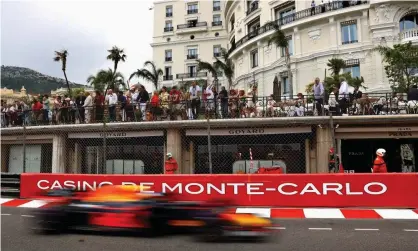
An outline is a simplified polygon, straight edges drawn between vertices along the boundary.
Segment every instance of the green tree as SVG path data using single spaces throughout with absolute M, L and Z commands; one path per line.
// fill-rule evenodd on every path
M 55 57 L 52 59 L 56 62 L 61 62 L 62 70 L 65 78 L 68 91 L 70 98 L 71 96 L 71 90 L 68 79 L 66 73 L 67 60 L 68 52 L 67 50 L 63 50 L 61 51 L 55 51 Z
M 107 60 L 110 60 L 114 62 L 114 67 L 113 72 L 116 73 L 117 71 L 118 63 L 121 62 L 125 62 L 127 57 L 128 56 L 124 53 L 124 49 L 121 49 L 116 46 L 113 46 L 112 49 L 108 50 L 109 54 L 107 57 Z
M 273 43 L 279 48 L 283 49 L 285 53 L 285 62 L 287 70 L 288 77 L 289 83 L 289 88 L 290 98 L 294 97 L 293 96 L 293 78 L 291 70 L 290 52 L 289 49 L 289 40 L 281 29 L 277 22 L 271 22 L 270 25 L 274 28 L 274 32 L 272 37 L 269 39 L 268 44 L 270 47 L 271 43 Z
M 331 76 L 325 78 L 324 83 L 324 89 L 325 89 L 327 93 L 331 93 L 333 89 L 333 88 L 337 87 L 338 88 L 340 84 L 340 80 L 341 78 L 345 78 L 349 86 L 362 88 L 367 89 L 367 88 L 364 84 L 364 78 L 362 77 L 352 77 L 350 72 L 342 73 L 342 70 L 347 67 L 344 60 L 337 58 L 333 58 L 328 61 L 327 66 L 331 72 Z M 313 83 L 312 83 L 307 86 L 307 89 L 313 87 Z
M 107 70 L 101 70 L 95 75 L 90 75 L 87 79 L 87 81 L 95 90 L 102 91 L 106 88 L 106 90 L 111 89 L 115 91 L 117 91 L 122 87 L 126 88 L 124 79 L 123 75 L 119 72 L 114 73 L 112 69 L 108 68 Z
M 214 79 L 216 87 L 218 84 L 218 73 L 216 68 L 215 63 L 213 64 L 199 60 L 195 60 L 198 62 L 197 71 L 206 71 L 212 74 L 212 75 Z
M 132 73 L 129 79 L 130 80 L 134 77 L 141 78 L 146 81 L 151 82 L 154 86 L 157 91 L 159 83 L 160 79 L 161 78 L 159 77 L 163 75 L 163 71 L 161 68 L 157 68 L 154 62 L 148 61 L 147 60 L 144 64 L 144 68 L 138 70 Z
M 213 66 L 216 71 L 216 75 L 217 77 L 219 71 L 223 72 L 223 73 L 226 78 L 228 82 L 228 89 L 232 88 L 234 85 L 233 86 L 234 69 L 234 65 L 230 56 L 229 51 L 224 48 L 220 48 L 221 53 L 221 57 L 215 57 L 216 61 L 213 64 Z
M 391 48 L 386 46 L 378 46 L 375 50 L 379 52 L 383 56 L 383 60 L 386 64 L 384 67 L 386 75 L 391 85 L 392 90 L 396 92 L 407 92 L 413 84 L 418 84 L 418 77 L 414 75 L 414 71 L 418 66 L 418 48 L 414 47 L 410 41 L 409 43 L 405 44 L 399 44 L 395 45 Z

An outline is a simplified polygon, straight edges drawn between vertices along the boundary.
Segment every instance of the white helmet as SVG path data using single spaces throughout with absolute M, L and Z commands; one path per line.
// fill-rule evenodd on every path
M 376 151 L 376 155 L 380 156 L 384 156 L 386 152 L 386 150 L 382 148 L 381 148 Z

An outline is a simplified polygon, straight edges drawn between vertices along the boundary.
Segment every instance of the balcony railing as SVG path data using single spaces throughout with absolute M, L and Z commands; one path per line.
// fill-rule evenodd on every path
M 207 22 L 196 22 L 198 23 L 193 23 L 183 24 L 177 25 L 177 29 L 185 29 L 190 28 L 201 27 L 205 27 L 207 26 Z
M 175 27 L 165 27 L 164 30 L 164 32 L 172 32 L 174 28 Z
M 207 77 L 207 72 L 191 72 L 187 73 L 177 74 L 176 77 L 178 79 L 192 78 L 201 77 Z
M 222 21 L 214 21 L 213 23 L 212 21 L 212 26 L 222 26 Z
M 186 12 L 189 14 L 197 14 L 198 13 L 198 9 L 190 9 Z
M 167 12 L 166 15 L 166 17 L 172 17 L 173 15 L 173 13 L 171 12 Z
M 220 11 L 221 9 L 221 7 L 219 6 L 214 6 L 213 9 L 213 11 Z
M 188 60 L 193 59 L 197 59 L 198 58 L 198 54 L 188 54 L 187 57 Z
M 405 30 L 400 33 L 400 39 L 404 41 L 418 40 L 418 28 L 415 28 L 411 29 Z
M 172 57 L 165 57 L 165 62 L 171 62 L 172 61 Z
M 343 41 L 342 44 L 344 45 L 349 44 L 358 43 L 358 40 L 350 40 L 348 41 Z
M 221 52 L 214 52 L 214 57 L 220 57 L 221 56 Z
M 305 97 L 298 100 L 299 106 L 296 106 L 296 100 L 291 100 L 286 96 L 278 96 L 274 97 L 276 102 L 271 102 L 270 97 L 258 96 L 255 103 L 251 97 L 247 98 L 247 102 L 254 102 L 256 113 L 254 119 L 266 117 L 309 117 L 321 115 L 328 117 L 331 111 L 333 115 L 339 116 L 343 114 L 350 116 L 375 115 L 379 115 L 383 116 L 387 115 L 400 114 L 407 118 L 410 115 L 418 114 L 418 104 L 413 101 L 409 102 L 406 98 L 406 94 L 396 94 L 387 92 L 389 93 L 364 93 L 362 98 L 349 97 L 347 104 L 347 111 L 342 111 L 337 107 L 330 107 L 328 102 L 317 107 L 312 95 L 305 95 Z M 73 107 L 54 109 L 52 110 L 52 117 L 47 116 L 43 116 L 45 110 L 18 110 L 2 113 L 1 128 L 25 126 L 46 126 L 60 124 L 80 124 L 80 122 L 91 123 L 103 123 L 103 118 L 109 120 L 109 111 L 107 105 L 103 106 L 92 105 L 88 111 L 93 115 L 88 121 L 84 121 L 85 107 Z M 236 106 L 240 111 L 231 110 L 222 115 L 221 108 L 221 99 L 211 100 L 217 108 L 214 119 L 230 118 L 231 119 L 240 119 L 242 114 L 251 112 L 245 108 L 239 105 L 240 100 L 235 97 L 230 97 L 228 101 Z M 133 111 L 130 119 L 122 121 L 122 116 L 117 112 L 117 121 L 122 122 L 137 122 L 141 121 L 142 116 L 138 116 Z M 116 109 L 118 111 L 123 107 L 137 110 L 136 102 L 135 99 L 129 104 L 118 102 Z M 177 79 L 186 78 L 193 78 L 200 75 L 206 76 L 207 72 L 193 73 L 177 74 Z M 207 100 L 203 100 L 201 105 L 202 115 L 207 104 Z M 180 103 L 186 107 L 188 101 L 183 99 Z M 30 108 L 33 105 L 29 102 L 28 104 Z M 320 108 L 320 113 L 315 109 Z M 206 119 L 203 115 L 200 119 Z
M 163 75 L 163 80 L 166 81 L 173 80 L 173 75 L 165 75 L 164 77 Z
M 369 1 L 336 1 L 328 3 L 311 8 L 306 9 L 275 20 L 276 23 L 280 26 L 294 22 L 300 20 L 325 13 L 343 9 L 344 8 L 348 8 L 359 5 L 369 4 Z M 233 52 L 237 48 L 244 44 L 244 43 L 269 31 L 273 29 L 272 23 L 268 23 L 256 30 L 251 32 L 236 42 L 234 46 L 230 48 L 229 53 Z
M 250 14 L 258 9 L 259 5 L 258 1 L 255 2 L 253 2 L 250 6 L 249 4 L 249 9 L 247 10 L 246 15 L 250 15 Z

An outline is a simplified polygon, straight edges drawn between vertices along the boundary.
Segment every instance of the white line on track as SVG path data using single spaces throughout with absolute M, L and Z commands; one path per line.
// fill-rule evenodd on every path
M 405 232 L 418 232 L 418 229 L 404 229 Z
M 2 212 L 1 216 L 10 216 L 12 214 L 3 214 Z
M 356 228 L 355 231 L 379 231 L 379 229 L 368 229 Z
M 28 215 L 20 215 L 23 217 L 34 217 L 36 216 Z
M 287 228 L 283 227 L 271 227 L 268 229 L 279 230 L 284 230 Z
M 309 230 L 328 230 L 328 231 L 333 229 L 331 228 L 309 228 Z

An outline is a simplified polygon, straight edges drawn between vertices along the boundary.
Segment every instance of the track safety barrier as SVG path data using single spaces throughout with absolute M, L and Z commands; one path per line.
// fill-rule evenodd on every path
M 1 175 L 1 196 L 4 197 L 4 196 L 9 197 L 19 197 L 20 193 L 20 174 L 6 173 L 2 172 Z
M 148 191 L 161 192 L 170 192 L 181 195 L 181 199 L 185 201 L 197 201 L 217 198 L 232 200 L 235 205 L 254 207 L 336 207 L 340 208 L 349 207 L 392 208 L 418 208 L 418 173 L 406 174 L 399 173 L 377 174 L 267 174 L 248 175 L 244 174 L 234 175 L 104 175 L 25 173 L 21 175 L 20 192 L 20 198 L 36 198 L 42 196 L 43 192 L 53 189 L 93 190 L 106 185 L 129 185 L 134 184 L 148 187 Z

